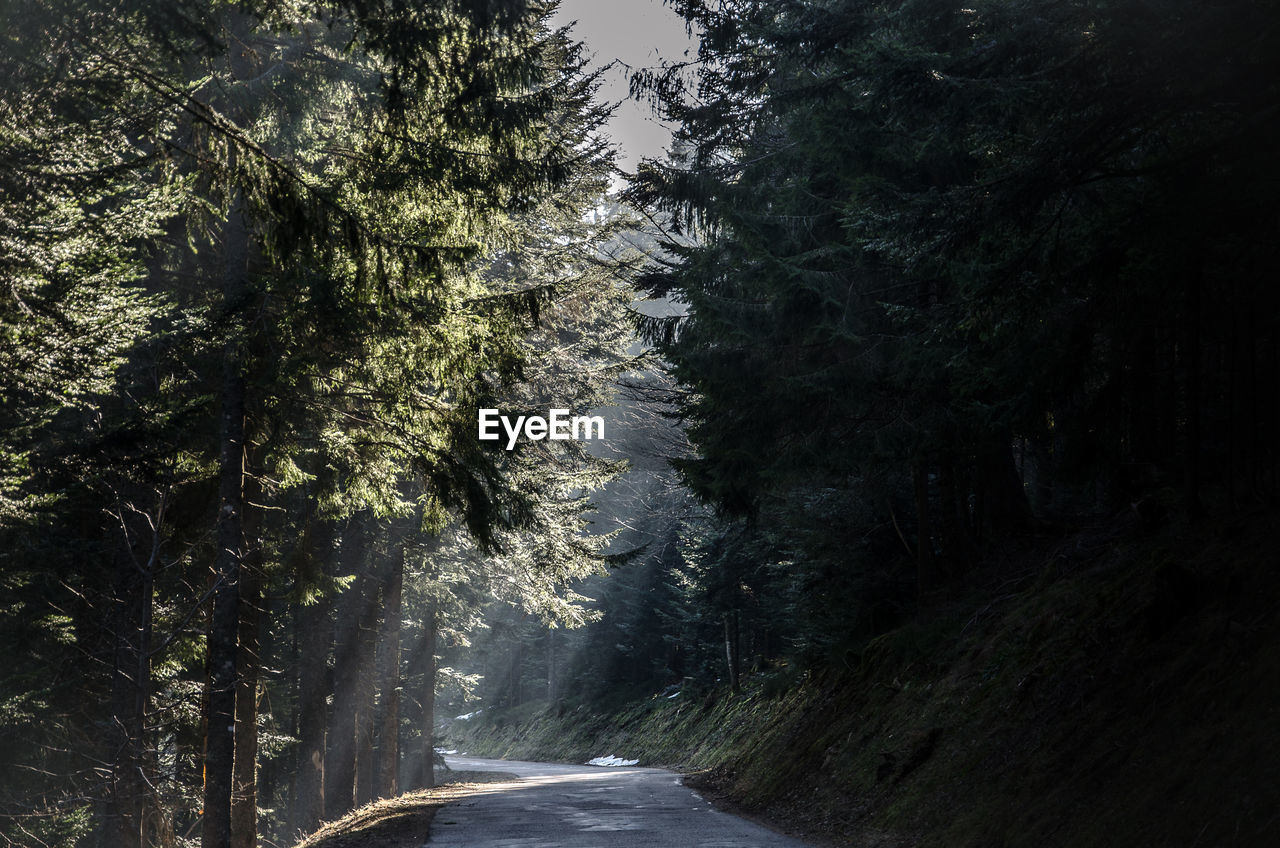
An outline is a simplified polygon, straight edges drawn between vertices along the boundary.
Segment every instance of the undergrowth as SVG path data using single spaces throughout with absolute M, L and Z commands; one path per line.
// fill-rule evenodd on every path
M 691 783 L 789 827 L 840 844 L 864 846 L 1127 846 L 1268 846 L 1280 843 L 1280 637 L 1275 611 L 1280 592 L 1274 515 L 1264 521 L 1229 523 L 1142 536 L 1124 528 L 1092 528 L 1032 549 L 1010 568 L 974 581 L 970 592 L 871 642 L 824 676 L 803 678 L 786 690 L 749 678 L 738 697 L 721 690 L 699 695 L 654 696 L 609 711 L 540 702 L 455 723 L 447 730 L 448 743 L 478 755 L 577 762 L 608 753 L 691 773 Z

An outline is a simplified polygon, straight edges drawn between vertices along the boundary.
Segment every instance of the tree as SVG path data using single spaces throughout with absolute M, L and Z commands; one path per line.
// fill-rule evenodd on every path
M 1143 4 L 992 2 L 959 6 L 926 0 L 887 4 L 689 0 L 677 8 L 703 35 L 698 63 L 637 75 L 633 86 L 678 125 L 678 158 L 642 164 L 629 190 L 631 199 L 667 217 L 666 256 L 643 279 L 652 292 L 686 302 L 686 315 L 645 322 L 647 334 L 690 392 L 679 409 L 698 454 L 678 464 L 691 489 L 719 509 L 783 538 L 797 573 L 853 570 L 873 576 L 897 546 L 913 559 L 916 596 L 924 600 L 960 580 L 975 557 L 1037 521 L 1074 521 L 1180 491 L 1190 516 L 1240 493 L 1236 465 L 1207 459 L 1234 453 L 1252 428 L 1238 398 L 1274 395 L 1265 378 L 1245 391 L 1237 329 L 1241 313 L 1275 314 L 1272 295 L 1228 281 L 1231 249 L 1246 243 L 1249 268 L 1270 266 L 1275 242 L 1249 223 L 1267 203 L 1243 176 L 1272 172 L 1263 152 L 1274 137 L 1276 74 L 1258 59 L 1273 47 L 1258 8 L 1178 4 L 1156 16 Z M 851 609 L 878 602 L 847 579 Z M 1251 322 L 1249 348 L 1270 345 L 1270 334 Z M 1236 400 L 1205 395 L 1211 372 Z M 1210 363 L 1209 348 L 1230 354 L 1225 367 Z M 885 574 L 884 601 L 899 580 Z
M 206 845 L 252 844 L 259 719 L 256 678 L 277 631 L 254 620 L 256 584 L 297 584 L 302 631 L 300 690 L 315 690 L 327 659 L 328 604 L 381 596 L 383 574 L 324 572 L 340 523 L 358 515 L 373 533 L 410 514 L 432 533 L 458 520 L 488 549 L 503 534 L 545 520 L 510 472 L 510 457 L 475 442 L 475 409 L 516 386 L 529 352 L 525 336 L 560 291 L 547 279 L 494 276 L 495 256 L 511 250 L 577 172 L 596 182 L 608 166 L 591 100 L 595 86 L 566 35 L 547 30 L 548 6 L 539 3 L 335 4 L 314 8 L 272 1 L 231 8 L 192 0 L 179 4 L 77 2 L 25 10 L 30 24 L 5 34 L 5 106 L 24 130 L 6 131 L 4 237 L 23 250 L 6 251 L 5 349 L 0 358 L 6 379 L 3 531 L 15 554 L 3 570 L 22 598 L 4 629 L 65 653 L 85 652 L 111 671 L 85 673 L 114 714 L 105 718 L 62 692 L 66 716 L 25 751 L 33 763 L 58 748 L 102 757 L 105 789 L 88 777 L 49 781 L 49 840 L 77 838 L 91 820 L 102 844 L 150 844 L 202 824 Z M 39 580 L 27 562 L 50 529 L 74 540 Z M 92 721 L 114 728 L 91 745 L 57 744 Z M 330 721 L 322 712 L 300 716 L 299 733 L 310 746 Z M 202 731 L 196 719 L 201 648 L 210 668 Z M 589 182 L 580 181 L 562 208 L 576 210 Z M 357 724 L 367 729 L 373 702 L 365 691 Z M 39 701 L 24 669 L 12 686 Z M 92 566 L 99 550 L 113 566 L 103 580 Z M 203 785 L 203 822 L 189 814 Z M 299 823 L 312 821 L 306 785 Z M 67 775 L 77 769 L 62 761 L 46 773 Z M 19 795 L 5 811 L 31 806 Z M 207 736 L 203 768 L 194 761 Z

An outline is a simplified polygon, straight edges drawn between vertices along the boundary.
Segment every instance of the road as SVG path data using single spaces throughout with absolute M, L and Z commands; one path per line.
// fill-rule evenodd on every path
M 451 768 L 463 770 L 495 770 L 519 775 L 518 782 L 483 784 L 478 792 L 440 810 L 433 822 L 427 848 L 669 848 L 806 848 L 805 844 L 716 809 L 683 784 L 675 773 L 658 769 L 630 767 L 609 768 L 454 757 L 445 758 Z

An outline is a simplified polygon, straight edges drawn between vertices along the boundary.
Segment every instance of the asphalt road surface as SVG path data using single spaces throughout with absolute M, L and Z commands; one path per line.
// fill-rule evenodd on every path
M 716 809 L 681 783 L 678 774 L 651 768 L 577 766 L 457 757 L 445 758 L 452 769 L 504 771 L 521 777 L 517 782 L 485 784 L 474 794 L 441 809 L 434 819 L 427 848 L 685 848 L 805 848 L 805 844 Z

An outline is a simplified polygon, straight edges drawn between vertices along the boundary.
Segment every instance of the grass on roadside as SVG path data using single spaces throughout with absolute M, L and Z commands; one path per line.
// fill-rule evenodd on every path
M 448 782 L 430 789 L 419 790 L 371 803 L 352 812 L 335 821 L 324 824 L 297 844 L 293 848 L 420 848 L 427 840 L 433 818 L 440 808 L 475 791 L 479 784 L 514 780 L 518 779 L 515 775 L 499 772 L 453 771 L 445 775 Z

